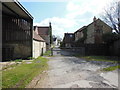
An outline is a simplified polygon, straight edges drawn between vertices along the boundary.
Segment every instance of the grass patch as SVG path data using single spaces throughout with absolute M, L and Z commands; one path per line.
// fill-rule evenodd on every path
M 2 71 L 0 71 L 0 90 L 2 89 Z
M 118 69 L 120 69 L 120 65 L 116 65 L 118 66 L 113 66 L 101 69 L 103 70 L 101 71 L 112 71 Z
M 23 88 L 36 76 L 41 73 L 48 68 L 47 61 L 48 61 L 47 59 L 42 57 L 39 57 L 32 62 L 33 63 L 27 64 L 25 62 L 21 64 L 20 65 L 15 67 L 15 68 L 5 71 L 2 72 L 2 88 Z
M 47 51 L 42 55 L 47 56 L 51 56 L 51 50 L 49 50 Z
M 24 60 L 20 59 L 16 59 L 15 62 L 22 62 Z
M 10 68 L 16 67 L 18 64 L 19 63 L 14 63 L 16 64 L 5 66 L 7 67 L 3 67 L 2 70 L 4 70 Z
M 87 60 L 96 61 L 102 61 L 109 62 L 118 63 L 119 62 L 119 58 L 118 57 L 106 56 L 79 56 L 79 57 Z
M 26 58 L 29 60 L 36 59 L 34 57 L 30 57 Z

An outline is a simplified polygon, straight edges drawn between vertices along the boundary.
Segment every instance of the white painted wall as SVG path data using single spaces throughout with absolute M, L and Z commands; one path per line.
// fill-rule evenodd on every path
M 46 51 L 46 43 L 45 42 L 41 42 L 39 41 L 33 40 L 33 57 L 36 58 L 39 56 L 41 56 L 42 52 L 42 47 L 43 49 L 43 53 L 47 52 Z

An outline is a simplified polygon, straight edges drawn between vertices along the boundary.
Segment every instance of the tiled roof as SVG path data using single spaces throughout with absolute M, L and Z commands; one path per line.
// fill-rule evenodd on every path
M 44 42 L 45 41 L 41 36 L 40 38 L 40 34 L 39 36 L 34 30 L 33 33 L 33 39 Z
M 88 26 L 83 26 L 83 27 L 79 29 L 74 33 L 80 32 L 86 28 Z
M 38 27 L 38 34 L 41 35 L 49 35 L 49 27 Z
M 87 27 L 88 26 L 84 26 L 77 31 L 81 31 Z

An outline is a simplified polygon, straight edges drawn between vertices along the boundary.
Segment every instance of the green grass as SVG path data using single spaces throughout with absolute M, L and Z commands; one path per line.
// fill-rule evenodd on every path
M 102 61 L 106 62 L 119 63 L 120 61 L 120 59 L 118 57 L 108 56 L 75 56 L 78 57 L 91 61 Z M 120 69 L 120 65 L 116 66 L 113 66 L 101 69 L 101 71 L 114 71 L 112 70 Z
M 118 57 L 106 56 L 81 56 L 79 57 L 87 60 L 96 61 L 102 61 L 109 62 L 118 63 L 118 59 L 120 61 Z
M 19 65 L 12 69 L 5 71 L 2 72 L 2 88 L 23 88 L 36 76 L 41 73 L 48 68 L 47 61 L 48 61 L 47 59 L 42 57 L 38 57 L 38 58 L 33 61 L 33 62 L 29 64 L 23 63 Z
M 103 70 L 101 71 L 112 71 L 118 69 L 120 69 L 120 65 L 116 66 L 113 66 L 101 69 Z
M 18 63 L 11 65 L 9 67 L 9 65 L 5 67 L 2 68 L 2 70 L 4 70 L 10 68 L 11 68 L 15 67 L 19 64 Z
M 1 90 L 2 86 L 2 71 L 0 71 L 0 90 Z
M 46 56 L 50 56 L 51 54 L 51 50 L 46 51 L 43 55 Z
M 24 60 L 20 59 L 16 59 L 15 62 L 22 62 Z
M 36 59 L 34 57 L 30 57 L 26 58 L 29 60 Z

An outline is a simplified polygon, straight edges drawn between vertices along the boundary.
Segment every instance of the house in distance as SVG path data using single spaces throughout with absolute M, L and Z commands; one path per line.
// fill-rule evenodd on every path
M 93 22 L 86 26 L 84 26 L 78 30 L 74 33 L 75 35 L 75 42 L 77 42 L 87 44 L 101 44 L 105 42 L 102 40 L 102 35 L 108 33 L 112 33 L 112 28 L 104 22 L 98 18 L 97 20 L 95 16 L 93 19 Z
M 93 22 L 88 25 L 82 27 L 73 33 L 65 33 L 64 36 L 63 41 L 61 46 L 67 48 L 72 47 L 74 47 L 70 49 L 72 50 L 73 49 L 78 49 L 74 51 L 78 51 L 81 55 L 108 55 L 109 53 L 109 46 L 108 48 L 106 42 L 104 42 L 103 37 L 104 34 L 108 33 L 112 33 L 112 28 L 104 22 L 98 18 L 97 20 L 95 16 L 93 19 Z M 72 34 L 72 38 L 71 36 Z
M 65 33 L 64 35 L 63 42 L 63 46 L 65 47 L 69 47 L 67 48 L 73 47 L 75 37 L 74 39 L 74 33 Z
M 45 40 L 46 44 L 46 49 L 49 50 L 51 46 L 52 42 L 52 27 L 50 22 L 49 25 L 50 26 L 34 26 L 34 30 L 36 33 L 37 34 L 43 38 Z

